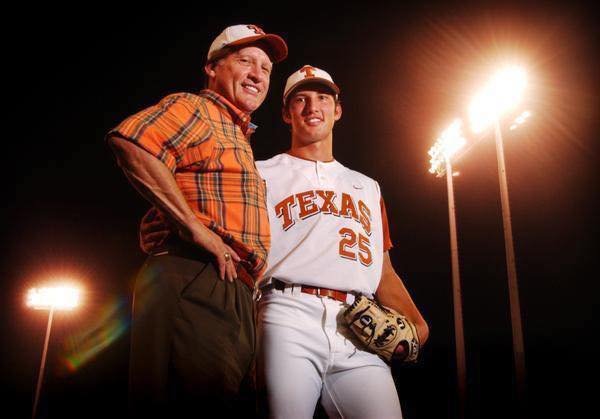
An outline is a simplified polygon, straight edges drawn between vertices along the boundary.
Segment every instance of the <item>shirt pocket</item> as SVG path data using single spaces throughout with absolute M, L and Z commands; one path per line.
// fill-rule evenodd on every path
M 212 143 L 210 158 L 205 169 L 208 171 L 236 173 L 241 173 L 246 174 L 250 173 L 254 174 L 257 173 L 255 166 L 252 150 L 246 139 L 227 139 L 223 140 L 217 139 Z
M 180 164 L 180 168 L 194 171 L 205 170 L 211 158 L 213 147 L 215 142 L 213 133 L 211 128 L 208 125 L 206 128 L 193 134 L 183 154 Z

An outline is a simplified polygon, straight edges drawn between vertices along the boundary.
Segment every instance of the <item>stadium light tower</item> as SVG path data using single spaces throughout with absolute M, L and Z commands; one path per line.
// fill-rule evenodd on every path
M 77 307 L 80 302 L 80 292 L 78 288 L 72 286 L 62 285 L 57 286 L 37 288 L 33 288 L 28 291 L 26 305 L 31 308 L 38 310 L 48 310 L 49 313 L 42 355 L 39 373 L 36 388 L 35 396 L 32 413 L 32 418 L 35 419 L 44 375 L 48 346 L 53 319 L 54 311 L 59 310 L 71 310 Z
M 453 183 L 453 174 L 451 159 L 466 143 L 462 133 L 462 121 L 456 118 L 440 136 L 429 151 L 431 167 L 429 171 L 440 177 L 446 174 L 450 231 L 451 262 L 452 268 L 453 301 L 455 340 L 457 369 L 458 401 L 459 418 L 464 418 L 466 395 L 466 367 L 462 307 L 462 295 L 461 291 L 456 222 Z
M 525 387 L 525 372 L 524 349 L 521 315 L 514 250 L 504 152 L 500 120 L 508 111 L 513 111 L 522 100 L 527 84 L 527 75 L 524 69 L 518 66 L 508 66 L 498 71 L 478 93 L 473 98 L 469 107 L 469 117 L 473 133 L 482 133 L 493 126 L 495 138 L 497 155 L 505 247 L 513 344 L 517 397 L 521 403 L 524 399 Z M 526 110 L 511 126 L 511 130 L 515 128 L 530 116 L 530 112 Z

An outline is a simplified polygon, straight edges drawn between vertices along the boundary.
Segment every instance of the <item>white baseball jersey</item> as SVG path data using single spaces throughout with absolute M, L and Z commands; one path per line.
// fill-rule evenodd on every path
M 380 280 L 384 250 L 380 188 L 376 181 L 360 173 L 347 168 L 335 160 L 331 162 L 316 162 L 295 157 L 284 153 L 265 161 L 258 161 L 257 166 L 267 185 L 267 201 L 271 230 L 272 246 L 268 259 L 268 267 L 260 284 L 266 283 L 272 277 L 287 283 L 326 287 L 343 291 L 355 291 L 370 295 L 375 292 Z

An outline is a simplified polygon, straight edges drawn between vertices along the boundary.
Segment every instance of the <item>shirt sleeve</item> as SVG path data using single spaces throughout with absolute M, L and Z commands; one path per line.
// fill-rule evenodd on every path
M 387 251 L 393 247 L 393 244 L 391 240 L 389 230 L 389 226 L 386 209 L 385 204 L 383 197 L 380 198 L 381 216 L 382 220 L 383 248 L 384 252 Z
M 209 137 L 211 132 L 210 127 L 201 117 L 196 107 L 185 94 L 175 94 L 166 97 L 158 104 L 145 109 L 129 117 L 108 133 L 108 137 L 114 135 L 121 137 L 139 146 L 160 160 L 173 172 L 181 165 L 187 163 L 186 152 L 190 144 L 197 144 Z

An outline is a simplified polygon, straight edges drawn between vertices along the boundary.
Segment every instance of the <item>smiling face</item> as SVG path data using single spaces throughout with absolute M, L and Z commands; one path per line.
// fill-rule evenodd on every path
M 302 85 L 289 96 L 285 107 L 283 111 L 283 118 L 285 122 L 291 125 L 293 147 L 299 147 L 327 140 L 332 141 L 333 134 L 332 134 L 334 123 L 341 118 L 342 111 L 341 106 L 336 100 L 330 89 L 322 84 L 315 83 Z
M 205 70 L 208 77 L 208 88 L 223 96 L 242 111 L 249 114 L 256 110 L 263 102 L 268 91 L 272 66 L 272 62 L 264 50 L 256 46 L 248 46 L 235 51 L 215 62 L 206 65 Z

